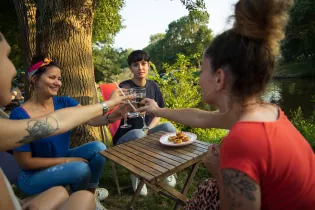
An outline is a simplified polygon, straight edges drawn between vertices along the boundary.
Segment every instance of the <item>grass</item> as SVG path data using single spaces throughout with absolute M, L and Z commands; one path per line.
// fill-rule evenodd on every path
M 298 77 L 314 77 L 315 75 L 315 64 L 309 61 L 310 62 L 301 62 L 297 63 L 295 62 L 283 65 L 280 65 L 276 67 L 276 72 L 275 77 Z
M 107 208 L 112 210 L 125 209 L 134 194 L 132 188 L 127 189 L 122 191 L 122 195 L 118 195 L 114 182 L 112 174 L 112 170 L 111 165 L 109 161 L 107 161 L 105 167 L 105 172 L 102 177 L 100 183 L 100 187 L 105 187 L 109 192 L 109 197 L 104 201 L 103 205 Z M 148 188 L 148 196 L 144 197 L 140 196 L 136 202 L 135 209 L 147 210 L 164 210 L 173 209 L 175 202 L 163 196 L 156 193 Z M 205 167 L 201 163 L 188 192 L 187 196 L 190 197 L 197 188 L 201 182 L 210 177 L 210 175 Z M 122 167 L 116 164 L 117 173 L 119 180 L 120 186 L 131 186 L 131 182 L 128 171 Z M 176 186 L 175 188 L 180 191 L 183 187 L 188 174 L 188 170 L 184 170 L 176 174 L 178 177 Z

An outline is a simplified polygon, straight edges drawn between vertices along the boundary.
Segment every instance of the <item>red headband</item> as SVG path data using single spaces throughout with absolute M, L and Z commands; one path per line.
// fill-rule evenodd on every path
M 44 66 L 49 65 L 52 61 L 53 63 L 53 60 L 49 58 L 45 58 L 44 61 L 40 61 L 34 64 L 29 68 L 28 73 L 28 77 L 31 78 L 38 70 L 40 68 Z

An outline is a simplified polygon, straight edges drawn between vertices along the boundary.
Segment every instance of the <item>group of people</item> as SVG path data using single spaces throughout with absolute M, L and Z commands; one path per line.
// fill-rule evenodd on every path
M 101 141 L 94 141 L 69 150 L 71 130 L 58 135 L 43 138 L 39 141 L 30 142 L 14 149 L 14 156 L 21 169 L 18 179 L 18 186 L 25 194 L 32 195 L 38 194 L 56 186 L 69 186 L 72 192 L 83 190 L 87 190 L 95 194 L 96 205 L 99 210 L 106 209 L 101 203 L 108 195 L 108 191 L 104 188 L 98 188 L 99 181 L 103 172 L 106 159 L 99 152 L 105 150 L 106 146 Z M 45 56 L 37 56 L 33 58 L 32 64 L 28 71 L 28 78 L 30 82 L 31 98 L 25 102 L 22 106 L 15 108 L 10 115 L 10 119 L 14 120 L 29 119 L 40 117 L 61 109 L 80 106 L 79 102 L 70 97 L 62 96 L 57 96 L 59 88 L 61 87 L 61 71 L 56 62 Z M 147 96 L 160 102 L 159 105 L 164 108 L 164 103 L 162 95 L 156 83 L 146 79 L 148 73 L 150 58 L 144 51 L 138 50 L 131 53 L 128 58 L 130 68 L 134 75 L 133 79 L 122 82 L 120 86 L 125 89 L 138 86 L 147 88 Z M 150 129 L 145 131 L 141 130 L 142 122 L 139 118 L 129 119 L 132 126 L 130 129 L 119 128 L 113 139 L 114 144 L 120 144 L 125 142 L 143 137 L 148 133 L 153 133 L 158 131 L 175 132 L 175 127 L 170 123 L 159 124 L 159 118 L 147 114 L 146 119 Z M 127 108 L 122 104 L 119 108 L 110 113 L 88 120 L 85 124 L 92 126 L 103 126 L 120 119 L 126 114 Z M 131 175 L 133 190 L 136 191 L 139 181 L 135 176 Z M 174 187 L 176 183 L 174 176 L 170 176 L 165 181 Z M 147 190 L 145 185 L 141 191 L 141 195 L 147 195 Z
M 132 125 L 131 129 L 119 128 L 113 138 L 114 145 L 134 140 L 158 131 L 175 132 L 175 127 L 170 123 L 160 123 L 160 117 L 193 127 L 206 128 L 221 128 L 230 130 L 220 145 L 211 145 L 203 162 L 213 177 L 201 183 L 194 195 L 187 202 L 183 209 L 248 209 L 252 210 L 265 209 L 314 209 L 315 202 L 315 157 L 310 145 L 291 123 L 278 106 L 260 101 L 260 96 L 271 78 L 279 51 L 279 43 L 284 37 L 284 29 L 293 0 L 239 0 L 235 6 L 235 22 L 232 28 L 217 36 L 205 50 L 203 54 L 200 76 L 200 85 L 204 102 L 217 107 L 218 111 L 212 112 L 195 109 L 166 109 L 162 95 L 156 83 L 146 78 L 150 65 L 150 56 L 142 50 L 132 52 L 127 59 L 133 78 L 119 84 L 123 90 L 140 86 L 146 89 L 146 98 L 141 102 L 145 105 L 135 111 L 147 112 L 145 120 L 150 129 L 142 130 L 142 118 L 128 119 L 128 124 Z M 102 126 L 121 119 L 121 126 L 127 110 L 123 102 L 131 97 L 123 95 L 116 89 L 109 100 L 94 105 L 82 106 L 72 98 L 63 96 L 56 96 L 61 85 L 61 71 L 55 62 L 48 58 L 39 56 L 34 58 L 28 73 L 33 96 L 21 106 L 12 111 L 10 120 L 0 119 L 0 130 L 1 134 L 0 149 L 4 151 L 10 149 L 14 149 L 14 156 L 22 169 L 18 181 L 18 186 L 25 194 L 38 195 L 23 205 L 23 209 L 105 209 L 100 202 L 108 196 L 107 190 L 98 186 L 105 160 L 98 152 L 107 148 L 97 140 L 69 150 L 70 130 L 83 123 L 93 126 Z M 9 46 L 0 34 L 0 72 L 3 73 L 0 79 L 0 106 L 10 102 L 10 83 L 15 74 L 15 69 L 8 57 Z M 176 181 L 173 175 L 164 180 L 171 186 L 175 186 Z M 136 190 L 139 181 L 131 174 L 133 189 Z M 71 193 L 70 197 L 62 186 L 70 185 Z M 1 193 L 11 189 L 7 186 L 0 186 Z M 145 186 L 141 190 L 141 195 L 147 195 L 147 190 Z M 16 209 L 21 209 L 20 204 L 14 202 Z M 118 105 L 112 113 L 107 110 Z

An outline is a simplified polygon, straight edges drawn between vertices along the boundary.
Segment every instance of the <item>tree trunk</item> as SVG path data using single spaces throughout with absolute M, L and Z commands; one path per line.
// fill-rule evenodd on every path
M 37 2 L 37 12 L 36 23 L 37 27 L 36 40 L 36 53 L 46 53 L 59 64 L 62 74 L 62 79 L 63 85 L 60 91 L 60 95 L 66 95 L 72 97 L 77 100 L 83 105 L 91 104 L 96 102 L 95 80 L 92 61 L 92 29 L 94 10 L 94 4 L 93 0 L 42 0 Z M 100 139 L 99 129 L 88 126 L 81 126 L 74 130 L 71 141 L 71 146 L 77 146 L 96 139 Z
M 22 52 L 23 52 L 25 75 L 26 75 L 25 80 L 25 88 L 26 98 L 24 99 L 28 99 L 30 95 L 30 93 L 27 76 L 27 71 L 32 59 L 32 57 L 35 53 L 35 47 L 36 41 L 35 43 L 36 33 L 36 6 L 33 0 L 13 0 L 19 24 L 21 36 Z

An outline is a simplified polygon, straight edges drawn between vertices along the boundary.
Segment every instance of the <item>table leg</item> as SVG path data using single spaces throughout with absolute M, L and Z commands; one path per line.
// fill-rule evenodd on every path
M 198 169 L 199 165 L 199 163 L 194 163 L 196 164 L 193 164 L 190 172 L 189 173 L 183 188 L 181 192 L 182 192 L 183 195 L 186 195 L 192 182 L 195 175 Z M 181 201 L 177 200 L 175 205 L 174 210 L 178 210 L 180 206 L 180 202 Z
M 117 174 L 115 164 L 113 161 L 111 161 L 112 169 L 114 180 L 117 190 L 118 194 L 121 195 L 121 193 L 119 183 Z
M 128 205 L 128 209 L 133 209 L 134 203 L 135 205 L 136 200 L 138 197 L 142 188 L 145 183 L 144 179 L 140 179 L 140 182 L 134 195 L 132 199 Z

